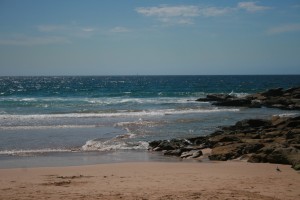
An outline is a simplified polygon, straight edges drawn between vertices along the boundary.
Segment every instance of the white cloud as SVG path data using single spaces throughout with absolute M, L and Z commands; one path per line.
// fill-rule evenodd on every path
M 115 33 L 121 33 L 130 32 L 130 30 L 129 29 L 125 27 L 117 26 L 118 27 L 114 27 L 114 28 L 110 30 L 110 32 Z
M 162 5 L 158 7 L 144 7 L 136 8 L 136 12 L 145 16 L 150 17 L 154 17 L 161 22 L 167 25 L 172 25 L 176 24 L 187 25 L 193 24 L 193 22 L 192 18 L 199 16 L 199 8 L 196 6 L 189 5 L 173 6 Z
M 20 45 L 27 46 L 37 45 L 60 44 L 66 44 L 70 43 L 76 39 L 86 39 L 90 38 L 94 35 L 99 33 L 99 29 L 97 27 L 81 26 L 78 25 L 74 23 L 72 24 L 44 24 L 35 26 L 32 35 L 26 35 L 22 34 L 2 36 L 0 39 L 0 45 Z
M 194 24 L 193 19 L 200 16 L 205 17 L 213 17 L 226 15 L 228 13 L 232 11 L 232 9 L 230 8 L 205 7 L 201 7 L 192 5 L 186 5 L 174 6 L 160 5 L 162 6 L 154 7 L 142 7 L 136 8 L 136 12 L 145 16 L 158 18 L 157 19 L 160 21 L 167 24 Z
M 76 35 L 83 35 L 86 33 L 90 33 L 96 31 L 96 28 L 90 27 L 85 27 L 72 24 L 62 25 L 51 25 L 45 24 L 43 25 L 38 25 L 37 28 L 38 31 L 43 33 L 47 33 L 56 34 L 73 36 Z
M 89 38 L 94 35 L 97 34 L 98 29 L 94 27 L 82 26 L 81 26 L 74 23 L 72 24 L 58 25 L 52 24 L 48 24 L 38 25 L 36 30 L 44 35 L 54 35 L 62 37 L 71 38 L 69 39 L 76 38 Z
M 159 7 L 141 7 L 136 9 L 137 12 L 146 16 L 152 16 L 164 18 L 169 17 L 194 17 L 199 15 L 199 11 L 197 6 L 190 6 L 186 5 L 178 6 L 169 6 L 163 5 Z
M 6 45 L 25 46 L 30 46 L 39 45 L 58 44 L 64 44 L 71 43 L 67 38 L 63 37 L 51 36 L 38 37 L 18 36 L 20 37 L 16 37 L 5 39 L 0 39 L 0 45 Z
M 287 24 L 271 28 L 268 31 L 267 29 L 267 33 L 271 35 L 276 34 L 278 34 L 290 32 L 300 32 L 300 23 L 296 23 L 292 24 Z
M 208 17 L 213 17 L 222 16 L 227 14 L 233 11 L 235 9 L 227 7 L 225 8 L 209 7 L 205 7 L 207 8 L 203 8 L 199 9 L 199 13 L 203 16 Z
M 254 13 L 254 12 L 263 11 L 272 8 L 270 7 L 257 5 L 256 2 L 239 2 L 236 6 L 230 7 L 226 7 L 204 6 L 186 5 L 172 6 L 164 5 L 152 7 L 140 7 L 135 9 L 136 12 L 142 15 L 149 17 L 153 17 L 162 22 L 166 24 L 193 24 L 195 18 L 200 17 L 220 17 L 235 12 L 239 10 L 243 10 Z
M 260 6 L 255 3 L 257 2 L 239 2 L 237 7 L 240 9 L 243 9 L 249 12 L 255 12 L 267 10 L 272 8 L 270 7 L 264 6 Z
M 82 31 L 87 32 L 92 32 L 96 30 L 93 28 L 82 28 Z

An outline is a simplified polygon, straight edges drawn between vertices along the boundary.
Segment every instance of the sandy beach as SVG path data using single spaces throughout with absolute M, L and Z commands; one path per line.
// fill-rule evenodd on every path
M 256 164 L 237 161 L 231 161 L 229 162 L 201 163 L 194 163 L 181 162 L 175 163 L 153 162 L 104 164 L 84 166 L 42 168 L 4 169 L 0 169 L 0 199 L 92 199 L 205 199 L 260 199 L 264 200 L 273 199 L 281 199 L 291 200 L 300 199 L 300 174 L 287 165 L 267 164 Z

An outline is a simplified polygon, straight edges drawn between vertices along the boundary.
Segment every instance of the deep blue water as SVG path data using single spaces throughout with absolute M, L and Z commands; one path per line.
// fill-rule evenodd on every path
M 145 151 L 149 140 L 160 139 L 181 138 L 209 134 L 220 126 L 233 124 L 239 120 L 247 118 L 268 118 L 274 115 L 281 115 L 286 114 L 297 115 L 299 111 L 287 111 L 263 108 L 259 109 L 216 107 L 207 102 L 195 102 L 194 100 L 209 93 L 231 93 L 242 96 L 247 94 L 259 92 L 272 88 L 282 87 L 287 88 L 300 85 L 300 75 L 288 76 L 114 76 L 62 77 L 0 77 L 0 161 L 14 159 L 18 157 L 47 156 L 53 153 L 61 153 L 74 156 L 74 152 L 79 153 L 81 158 L 90 155 L 90 152 L 105 152 L 132 151 Z M 109 154 L 111 158 L 113 160 L 113 154 Z
M 300 85 L 299 75 L 250 75 L 248 76 L 100 76 L 48 77 L 0 77 L 0 96 L 3 97 L 83 97 L 91 98 L 108 97 L 118 97 L 122 96 L 131 97 L 157 97 L 164 96 L 168 97 L 189 96 L 195 96 L 199 93 L 216 93 L 223 92 L 228 93 L 232 91 L 237 92 L 244 92 L 251 93 L 277 87 L 281 87 L 286 88 Z

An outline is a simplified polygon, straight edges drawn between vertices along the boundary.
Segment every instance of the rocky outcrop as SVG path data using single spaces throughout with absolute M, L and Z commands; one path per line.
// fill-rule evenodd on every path
M 202 153 L 200 149 L 204 147 L 202 146 L 197 146 L 197 143 L 201 143 L 204 141 L 202 140 L 200 141 L 195 138 L 190 138 L 192 139 L 181 139 L 163 140 L 153 141 L 149 143 L 149 150 L 156 151 L 161 151 L 164 155 L 173 156 L 177 156 L 183 158 L 196 158 L 201 157 Z
M 235 125 L 224 127 L 210 135 L 184 139 L 163 140 L 150 142 L 149 146 L 149 150 L 156 151 L 161 151 L 164 155 L 177 156 L 183 158 L 198 158 L 202 156 L 201 150 L 207 148 L 211 148 L 212 150 L 209 156 L 209 160 L 217 160 L 224 161 L 232 159 L 236 159 L 242 157 L 249 157 L 248 162 L 265 162 L 283 164 L 290 164 L 295 170 L 300 170 L 300 117 L 284 117 L 274 116 L 271 120 L 257 119 L 251 119 L 239 121 Z
M 292 110 L 300 110 L 300 87 L 295 87 L 285 90 L 282 88 L 271 89 L 264 92 L 254 94 L 243 97 L 238 97 L 233 95 L 223 94 L 210 94 L 205 97 L 207 98 L 200 98 L 195 101 L 199 101 L 212 102 L 213 105 L 222 106 L 226 106 L 249 107 L 260 107 L 264 106 L 266 107 L 283 109 Z

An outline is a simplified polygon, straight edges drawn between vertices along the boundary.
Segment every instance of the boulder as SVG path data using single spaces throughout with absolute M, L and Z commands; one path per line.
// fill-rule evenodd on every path
M 200 150 L 190 150 L 192 151 L 184 152 L 179 156 L 182 158 L 197 158 L 203 155 L 202 151 Z
M 247 154 L 255 152 L 264 146 L 262 145 L 264 144 L 253 144 L 239 143 L 235 143 L 237 144 L 233 144 L 224 146 L 220 146 L 212 149 L 212 152 L 210 156 L 209 157 L 210 160 L 216 160 L 225 161 L 230 159 L 234 159 L 239 157 L 245 154 Z
M 166 140 L 162 141 L 156 148 L 156 151 L 169 150 L 174 150 L 178 147 L 177 146 L 173 146 L 175 145 Z
M 243 120 L 236 123 L 235 126 L 240 128 L 243 127 L 243 128 L 248 127 L 254 128 L 257 127 L 264 127 L 268 126 L 267 127 L 272 125 L 270 121 L 269 120 L 259 119 L 245 119 L 247 120 Z
M 152 148 L 153 149 L 157 147 L 158 147 L 158 145 L 163 141 L 161 140 L 157 140 L 149 142 L 149 148 L 151 149 Z
M 229 99 L 225 99 L 227 100 L 220 101 L 213 103 L 213 105 L 220 106 L 231 106 L 242 107 L 246 106 L 248 107 L 252 105 L 252 101 L 248 99 L 236 98 L 231 98 Z
M 295 92 L 300 91 L 300 87 L 294 87 L 290 88 L 289 87 L 286 91 L 285 89 L 285 93 L 289 93 L 290 94 Z
M 270 89 L 265 92 L 261 93 L 263 96 L 270 97 L 271 95 L 271 97 L 275 96 L 279 96 L 283 95 L 284 91 L 283 92 L 283 88 L 278 88 L 274 89 Z
M 192 144 L 195 145 L 199 145 L 205 143 L 207 141 L 207 137 L 205 136 L 201 136 L 197 137 L 191 138 L 186 139 Z
M 222 106 L 234 106 L 241 107 L 258 108 L 263 106 L 275 108 L 292 110 L 296 110 L 300 109 L 300 87 L 295 87 L 297 88 L 292 88 L 285 90 L 282 88 L 271 89 L 261 93 L 252 94 L 245 97 L 237 97 L 232 95 L 224 94 L 209 94 L 204 98 L 200 98 L 195 101 L 203 101 L 214 102 L 213 105 Z
M 300 150 L 293 147 L 280 147 L 272 146 L 270 147 L 266 147 L 261 149 L 258 153 L 254 154 L 249 158 L 248 162 L 265 162 L 283 164 L 291 164 L 293 168 L 297 168 L 298 169 L 300 162 Z
M 223 127 L 207 136 L 202 136 L 184 139 L 161 140 L 150 142 L 149 145 L 149 150 L 162 151 L 164 155 L 176 156 L 183 158 L 197 158 L 201 156 L 203 148 L 211 148 L 211 154 L 207 157 L 211 160 L 218 160 L 222 161 L 239 158 L 240 157 L 249 157 L 249 162 L 266 162 L 284 164 L 290 164 L 295 169 L 300 170 L 300 116 L 294 117 L 284 117 L 274 116 L 271 120 L 259 119 L 248 119 L 239 121 L 235 125 L 227 127 Z
M 181 148 L 186 146 L 190 144 L 191 143 L 187 140 L 183 139 L 173 139 L 171 140 L 160 140 L 149 142 L 149 150 L 158 151 L 169 150 L 173 150 Z
M 182 153 L 183 152 L 182 149 L 176 149 L 174 150 L 165 150 L 163 151 L 163 155 L 176 156 L 180 156 Z
M 225 143 L 239 142 L 242 140 L 236 136 L 232 135 L 217 135 L 219 136 L 215 136 L 208 139 L 210 140 L 208 140 L 211 145 L 211 146 L 215 146 L 216 144 Z M 218 145 L 221 146 L 223 145 Z
M 242 145 L 243 144 L 232 144 L 234 145 L 229 145 L 216 147 L 212 149 L 211 155 L 209 155 L 209 159 L 212 160 L 214 160 L 225 161 L 229 159 L 233 159 L 239 157 L 239 154 L 237 154 L 237 150 L 238 152 Z
M 206 98 L 210 101 L 223 101 L 227 99 L 232 98 L 233 96 L 226 94 L 208 94 Z

